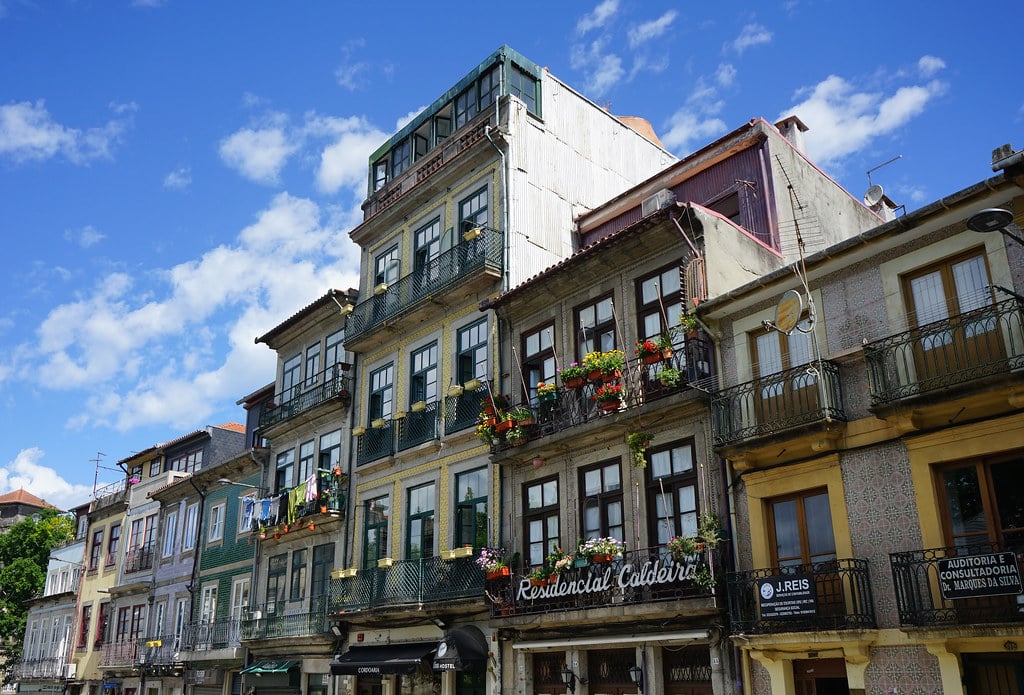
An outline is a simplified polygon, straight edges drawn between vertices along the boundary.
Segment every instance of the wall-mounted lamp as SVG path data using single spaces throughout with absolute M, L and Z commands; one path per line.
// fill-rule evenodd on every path
M 581 677 L 577 677 L 575 673 L 568 666 L 560 672 L 562 683 L 569 689 L 570 693 L 575 691 L 575 686 L 577 679 L 582 684 L 586 685 L 588 681 L 586 678 Z
M 330 628 L 331 632 L 335 637 L 339 638 L 343 636 L 345 632 L 341 624 L 337 623 L 331 623 Z
M 1024 239 L 1008 231 L 1004 228 L 1013 221 L 1014 217 L 1013 213 L 1007 210 L 998 208 L 989 208 L 972 215 L 966 222 L 968 228 L 975 232 L 984 233 L 996 231 L 1024 246 Z
M 354 305 L 351 303 L 346 303 L 340 306 L 340 316 L 346 316 L 350 314 L 354 311 Z
M 643 693 L 643 669 L 637 665 L 629 667 L 628 671 L 631 682 L 638 688 L 639 692 Z

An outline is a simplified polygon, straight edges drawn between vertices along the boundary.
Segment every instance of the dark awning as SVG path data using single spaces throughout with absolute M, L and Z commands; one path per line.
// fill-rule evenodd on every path
M 331 675 L 414 674 L 422 663 L 435 652 L 436 645 L 433 641 L 401 644 L 370 646 L 353 646 L 346 652 L 340 655 L 331 664 Z
M 470 625 L 450 630 L 442 642 L 438 645 L 436 655 L 433 661 L 433 670 L 438 671 L 449 670 L 475 672 L 485 671 L 488 654 L 486 639 L 480 629 L 475 626 Z
M 243 669 L 241 673 L 263 674 L 268 673 L 280 673 L 289 671 L 299 663 L 297 660 L 284 660 L 282 661 L 267 661 L 257 662 Z

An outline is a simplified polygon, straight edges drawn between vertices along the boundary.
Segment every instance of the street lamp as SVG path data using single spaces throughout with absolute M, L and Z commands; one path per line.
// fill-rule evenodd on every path
M 568 667 L 562 670 L 560 674 L 562 682 L 569 690 L 571 692 L 575 692 L 575 685 L 578 678 L 580 683 L 586 685 L 587 683 L 587 679 L 582 677 L 577 677 L 573 670 Z
M 1007 210 L 998 208 L 988 208 L 974 214 L 966 222 L 968 228 L 975 232 L 984 233 L 996 231 L 1024 246 L 1024 238 L 1008 231 L 1005 227 L 1013 221 L 1014 217 L 1013 213 Z
M 633 665 L 628 670 L 631 681 L 638 689 L 642 693 L 644 689 L 643 686 L 643 669 L 637 665 Z

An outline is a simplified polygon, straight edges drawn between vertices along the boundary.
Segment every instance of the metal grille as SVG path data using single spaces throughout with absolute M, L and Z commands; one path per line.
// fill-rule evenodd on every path
M 427 404 L 426 409 L 420 412 L 409 412 L 400 421 L 398 427 L 398 442 L 397 449 L 401 451 L 434 439 L 439 437 L 439 418 L 440 412 L 439 403 L 435 401 Z

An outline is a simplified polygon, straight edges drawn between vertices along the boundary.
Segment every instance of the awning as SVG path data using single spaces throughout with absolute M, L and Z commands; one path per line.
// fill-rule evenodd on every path
M 414 674 L 423 662 L 433 654 L 437 645 L 433 642 L 412 643 L 372 646 L 353 646 L 346 652 L 340 655 L 331 664 L 331 675 Z
M 471 625 L 450 630 L 438 646 L 433 662 L 433 670 L 438 671 L 451 670 L 473 672 L 483 672 L 486 668 L 488 653 L 486 639 L 481 630 L 475 626 Z
M 264 661 L 255 663 L 241 670 L 241 673 L 246 674 L 250 673 L 254 674 L 281 673 L 289 671 L 300 662 L 297 660 L 285 660 L 281 661 Z

